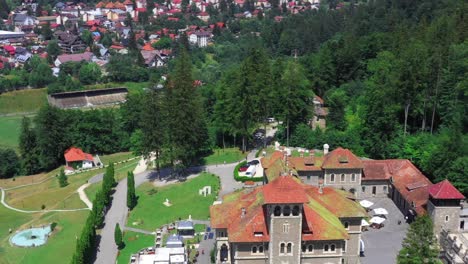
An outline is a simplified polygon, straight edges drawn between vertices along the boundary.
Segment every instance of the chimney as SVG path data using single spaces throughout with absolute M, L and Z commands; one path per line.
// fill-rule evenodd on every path
M 326 155 L 328 154 L 329 150 L 329 145 L 328 144 L 324 144 L 323 147 L 323 154 Z
M 246 209 L 243 207 L 242 206 L 241 213 L 241 219 L 242 217 L 243 219 L 246 214 Z

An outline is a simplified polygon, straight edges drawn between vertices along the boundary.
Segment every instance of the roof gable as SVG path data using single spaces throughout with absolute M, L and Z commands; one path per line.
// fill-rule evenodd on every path
M 363 165 L 361 160 L 350 151 L 350 150 L 339 147 L 326 155 L 323 162 L 322 167 L 324 169 L 333 169 L 331 168 L 339 169 L 362 168 L 363 168 Z
M 443 181 L 433 185 L 427 189 L 431 197 L 437 199 L 463 199 L 465 198 L 447 179 Z

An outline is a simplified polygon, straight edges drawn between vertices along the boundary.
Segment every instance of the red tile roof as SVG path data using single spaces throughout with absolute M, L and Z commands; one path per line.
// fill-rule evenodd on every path
M 211 226 L 215 228 L 228 228 L 229 242 L 269 242 L 269 234 L 266 209 L 264 205 L 270 202 L 281 203 L 287 202 L 303 204 L 303 240 L 329 240 L 348 239 L 348 234 L 338 217 L 365 217 L 366 213 L 360 205 L 346 196 L 345 192 L 340 191 L 332 188 L 324 187 L 321 194 L 316 187 L 304 184 L 292 176 L 282 176 L 275 179 L 266 185 L 247 190 L 240 190 L 224 196 L 222 204 L 210 206 Z M 262 232 L 262 236 L 254 235 Z
M 363 168 L 363 165 L 361 160 L 353 154 L 350 150 L 339 147 L 326 155 L 323 163 L 322 166 L 323 169 L 333 169 L 331 168 L 338 169 L 359 168 Z
M 407 202 L 414 203 L 415 209 L 418 215 L 425 214 L 426 210 L 425 207 L 429 198 L 428 187 L 433 184 L 408 160 L 387 160 L 391 164 L 391 168 L 395 170 L 394 171 L 392 177 L 392 182 L 394 186 Z
M 288 157 L 289 167 L 297 171 L 320 171 L 322 170 L 320 166 L 322 162 L 323 158 L 321 157 Z
M 84 152 L 79 148 L 74 147 L 70 147 L 70 148 L 66 150 L 64 155 L 67 162 L 84 161 L 92 161 L 93 159 L 92 155 Z
M 63 54 L 58 56 L 57 59 L 62 63 L 68 62 L 70 61 L 79 62 L 83 60 L 88 62 L 91 61 L 93 54 L 92 52 L 83 52 L 85 53 L 75 54 Z
M 447 179 L 443 181 L 433 185 L 429 187 L 428 191 L 431 197 L 437 199 L 460 199 L 460 200 L 465 198 L 463 194 L 461 194 Z
M 289 204 L 296 203 L 304 203 L 308 201 L 307 197 L 304 191 L 301 187 L 301 184 L 299 179 L 288 176 L 282 176 L 277 178 L 265 186 L 263 190 L 264 195 L 265 199 L 265 204 L 274 204 L 285 203 Z
M 364 160 L 362 161 L 363 167 L 363 175 L 362 179 L 363 181 L 370 180 L 389 180 L 396 171 L 392 166 L 392 165 L 396 165 L 395 164 L 394 160 Z

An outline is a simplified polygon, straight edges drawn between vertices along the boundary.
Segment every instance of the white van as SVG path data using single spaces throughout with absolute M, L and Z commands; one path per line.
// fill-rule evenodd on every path
M 245 173 L 246 176 L 249 177 L 253 177 L 255 175 L 256 171 L 256 165 L 253 165 L 249 166 L 249 167 Z

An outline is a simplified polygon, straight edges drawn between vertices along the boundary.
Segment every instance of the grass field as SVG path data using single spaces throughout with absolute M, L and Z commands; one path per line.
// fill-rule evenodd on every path
M 28 214 L 18 213 L 0 206 L 0 264 L 15 264 L 58 263 L 57 260 L 61 263 L 69 263 L 75 248 L 75 237 L 80 235 L 82 227 L 89 212 L 87 211 L 59 213 L 48 213 Z M 11 228 L 15 231 L 24 229 L 30 226 L 39 226 L 43 224 L 47 224 L 55 221 L 58 225 L 46 244 L 40 247 L 25 249 L 9 245 L 9 238 L 8 229 Z
M 178 183 L 158 188 L 154 187 L 152 183 L 145 183 L 138 187 L 136 191 L 138 198 L 138 203 L 129 216 L 127 226 L 135 227 L 149 230 L 153 230 L 167 224 L 179 219 L 179 218 L 186 219 L 191 215 L 193 219 L 204 220 L 209 218 L 209 207 L 214 201 L 219 188 L 219 180 L 217 176 L 210 174 L 204 173 L 201 175 L 182 183 Z M 198 194 L 199 189 L 207 185 L 212 186 L 212 194 L 205 197 Z M 163 203 L 167 197 L 173 206 L 166 207 Z M 134 222 L 139 223 L 137 226 L 133 225 Z M 156 194 L 151 190 L 157 190 Z
M 21 128 L 21 123 L 24 116 L 9 116 L 5 117 L 0 117 L 0 148 L 11 148 L 17 151 L 18 149 L 20 132 Z
M 125 264 L 129 263 L 130 256 L 135 253 L 136 253 L 141 249 L 152 246 L 154 246 L 154 242 L 155 236 L 153 235 L 147 235 L 139 233 L 127 231 L 124 235 L 125 248 L 120 251 L 117 261 L 118 261 L 118 264 Z
M 92 85 L 88 85 L 84 88 L 88 90 L 95 89 L 111 88 L 122 87 L 126 87 L 128 90 L 130 94 L 138 93 L 142 92 L 145 88 L 147 88 L 149 83 L 147 82 L 129 82 L 119 83 L 112 82 L 108 83 L 98 84 Z
M 104 165 L 108 165 L 111 163 L 113 163 L 125 160 L 131 158 L 135 157 L 132 152 L 122 152 L 113 154 L 107 155 L 105 155 L 100 157 L 101 160 Z
M 215 149 L 212 154 L 208 156 L 203 158 L 203 164 L 208 165 L 223 164 L 225 160 L 226 163 L 233 163 L 243 159 L 246 156 L 237 148 L 228 148 L 224 149 Z
M 23 113 L 27 113 L 36 112 L 43 106 L 47 104 L 47 92 L 45 88 L 41 89 L 31 89 L 15 91 L 4 93 L 0 95 L 0 114 Z

